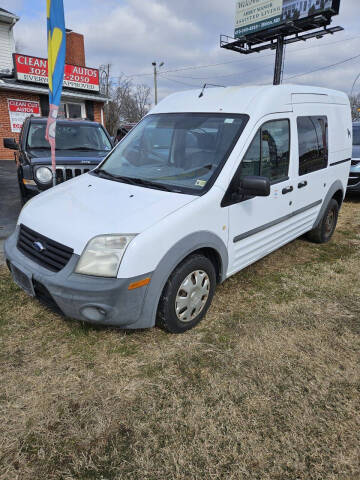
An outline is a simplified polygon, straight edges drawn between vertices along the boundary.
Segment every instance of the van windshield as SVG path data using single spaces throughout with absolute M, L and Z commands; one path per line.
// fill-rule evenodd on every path
M 353 145 L 355 145 L 360 146 L 360 125 L 358 126 L 353 126 Z
M 140 185 L 151 188 L 159 188 L 183 193 L 200 194 L 207 190 L 219 173 L 234 147 L 248 120 L 248 115 L 201 113 L 150 114 L 123 139 L 100 167 L 94 173 L 111 179 Z

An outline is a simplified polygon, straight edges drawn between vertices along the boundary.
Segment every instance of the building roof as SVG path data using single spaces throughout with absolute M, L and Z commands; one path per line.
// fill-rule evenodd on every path
M 15 21 L 16 22 L 21 18 L 11 12 L 8 11 L 2 8 L 0 8 L 0 17 L 1 21 L 5 21 L 7 23 L 12 23 Z
M 18 81 L 13 78 L 0 78 L 0 90 L 12 90 L 15 92 L 33 93 L 38 94 L 43 94 L 47 95 L 49 91 L 46 86 L 38 86 L 30 84 L 28 85 Z M 97 102 L 106 102 L 108 98 L 100 94 L 90 93 L 85 90 L 81 91 L 77 91 L 65 89 L 63 91 L 63 96 L 70 98 L 82 100 L 91 100 Z
M 16 16 L 16 15 L 2 8 L 0 8 L 0 12 L 4 12 L 11 15 Z

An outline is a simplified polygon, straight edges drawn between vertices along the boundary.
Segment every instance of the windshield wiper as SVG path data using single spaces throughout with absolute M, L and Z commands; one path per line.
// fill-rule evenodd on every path
M 134 184 L 130 178 L 116 175 L 112 174 L 109 172 L 105 170 L 101 169 L 96 169 L 91 172 L 98 175 L 106 176 L 105 177 L 113 179 L 113 180 L 131 184 Z
M 139 178 L 130 178 L 133 183 L 133 184 L 143 186 L 147 188 L 152 188 L 171 192 L 175 192 L 179 193 L 179 191 L 175 189 L 168 186 L 147 180 Z
M 150 188 L 167 191 L 172 192 L 181 193 L 180 191 L 165 185 L 154 183 L 148 180 L 137 178 L 133 178 L 116 175 L 112 174 L 105 170 L 101 169 L 97 169 L 92 172 L 98 175 L 102 175 L 113 180 L 138 186 L 142 186 L 146 188 Z

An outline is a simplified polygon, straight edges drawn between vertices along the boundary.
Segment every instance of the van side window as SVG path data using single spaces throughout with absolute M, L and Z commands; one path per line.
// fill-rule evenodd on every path
M 299 142 L 299 175 L 303 175 L 317 171 L 326 168 L 328 164 L 328 121 L 326 116 L 310 116 L 308 117 L 298 117 L 297 122 Z
M 271 182 L 279 181 L 288 177 L 290 154 L 290 124 L 289 120 L 277 120 L 267 122 L 259 129 L 255 136 L 244 157 L 240 166 L 240 177 L 251 175 L 268 177 Z

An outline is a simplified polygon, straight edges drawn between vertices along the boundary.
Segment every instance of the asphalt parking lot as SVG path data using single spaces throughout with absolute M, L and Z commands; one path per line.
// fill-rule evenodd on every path
M 16 176 L 16 166 L 14 161 L 0 160 L 0 265 L 4 263 L 3 248 L 4 240 L 12 233 L 15 228 L 17 219 L 21 208 L 20 198 L 19 193 Z

